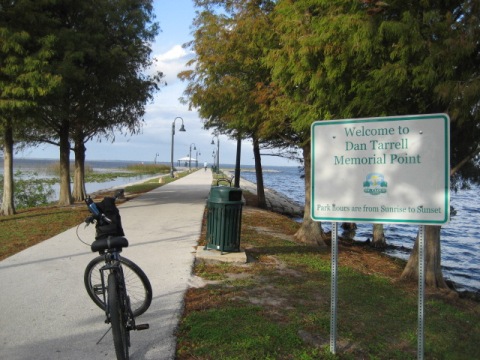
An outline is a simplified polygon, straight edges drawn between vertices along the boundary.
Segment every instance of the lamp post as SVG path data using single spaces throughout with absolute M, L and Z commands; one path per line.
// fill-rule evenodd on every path
M 179 117 L 176 117 L 172 123 L 172 127 L 171 144 L 171 166 L 170 175 L 173 179 L 174 175 L 174 165 L 173 161 L 174 155 L 174 144 L 175 126 L 175 121 L 179 118 L 182 122 L 181 126 L 179 130 L 180 131 L 184 132 L 186 131 L 183 123 L 183 118 Z
M 216 161 L 216 173 L 219 174 L 219 139 L 218 135 L 215 135 L 213 136 L 217 138 L 217 144 Z M 214 145 L 215 143 L 213 138 L 212 137 L 211 145 Z
M 193 144 L 190 144 L 189 153 L 189 171 L 191 171 L 191 157 L 192 145 L 194 146 L 193 150 L 196 150 L 196 146 L 195 143 L 191 143 Z
M 196 168 L 198 168 L 198 156 L 202 154 L 198 152 L 200 151 L 196 151 Z

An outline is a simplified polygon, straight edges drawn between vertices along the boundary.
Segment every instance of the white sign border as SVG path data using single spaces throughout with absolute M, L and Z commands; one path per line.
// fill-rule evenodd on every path
M 349 222 L 364 223 L 400 224 L 421 225 L 441 225 L 447 223 L 450 219 L 450 120 L 448 115 L 443 113 L 435 114 L 415 115 L 393 116 L 349 119 L 329 120 L 316 121 L 311 124 L 311 183 L 310 196 L 311 202 L 310 211 L 312 220 L 317 221 Z M 315 168 L 316 164 L 315 157 L 315 126 L 322 126 L 358 123 L 384 122 L 418 120 L 426 120 L 442 118 L 443 122 L 445 138 L 444 139 L 445 143 L 444 150 L 445 168 L 444 178 L 445 188 L 444 199 L 445 217 L 441 220 L 435 220 L 417 219 L 413 220 L 399 219 L 372 218 L 338 217 L 323 217 L 314 215 L 315 204 L 314 200 L 315 186 Z

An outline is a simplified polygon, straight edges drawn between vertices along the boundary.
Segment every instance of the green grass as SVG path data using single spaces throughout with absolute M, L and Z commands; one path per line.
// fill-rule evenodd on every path
M 293 358 L 314 359 L 319 352 L 315 349 L 302 349 L 302 342 L 298 336 L 296 327 L 291 324 L 265 321 L 262 307 L 236 303 L 234 304 L 226 304 L 219 310 L 212 309 L 202 312 L 196 312 L 182 323 L 182 329 L 188 329 L 189 339 L 195 350 L 194 358 L 198 357 L 212 359 L 276 359 L 289 356 Z M 190 356 L 187 349 L 181 349 L 178 355 L 186 357 Z
M 177 359 L 416 359 L 417 306 L 416 285 L 395 282 L 403 264 L 356 246 L 340 246 L 339 266 L 337 355 L 329 354 L 330 298 L 330 250 L 297 244 L 291 239 L 280 238 L 276 235 L 292 236 L 300 225 L 276 213 L 245 207 L 243 213 L 241 245 L 246 247 L 249 257 L 256 260 L 247 265 L 196 263 L 194 273 L 214 283 L 202 288 L 188 290 L 185 300 L 185 312 L 178 330 Z M 480 359 L 480 303 L 436 292 L 429 292 L 426 298 L 425 313 L 425 359 Z M 46 207 L 24 210 L 13 216 L 0 217 L 0 260 L 8 256 L 81 223 L 89 213 L 83 203 L 69 207 Z M 135 193 L 161 186 L 156 179 L 143 185 L 126 189 L 127 193 Z M 205 241 L 204 230 L 200 243 Z M 165 182 L 171 181 L 166 175 Z
M 59 207 L 54 205 L 32 208 L 21 210 L 16 214 L 11 216 L 0 216 L 0 260 L 19 252 L 27 248 L 51 237 L 83 222 L 89 214 L 88 210 L 84 204 L 80 203 L 67 207 Z M 159 183 L 158 179 L 153 179 L 144 183 L 132 186 L 126 187 L 127 198 L 130 199 L 137 195 L 154 189 L 175 180 L 165 175 L 163 183 Z M 103 196 L 112 196 L 113 190 L 104 194 L 97 194 L 96 201 Z M 188 175 L 188 172 L 177 174 L 177 179 Z
M 5 258 L 42 241 L 81 223 L 89 214 L 86 206 L 73 206 L 68 208 L 51 206 L 18 211 L 18 214 L 11 216 L 0 216 L 0 260 Z
M 243 212 L 242 235 L 241 241 L 251 259 L 257 259 L 246 265 L 196 262 L 195 274 L 213 282 L 204 288 L 188 290 L 185 302 L 185 312 L 178 331 L 177 359 L 186 359 L 417 359 L 417 304 L 416 285 L 395 281 L 402 269 L 403 264 L 363 247 L 346 244 L 340 247 L 338 283 L 337 334 L 337 355 L 332 355 L 329 350 L 330 330 L 330 254 L 328 248 L 322 249 L 295 243 L 292 239 L 282 239 L 274 234 L 292 235 L 299 225 L 280 215 L 246 207 Z M 426 298 L 425 313 L 425 359 L 480 359 L 480 303 L 436 291 L 429 291 Z M 200 243 L 205 241 L 203 233 Z

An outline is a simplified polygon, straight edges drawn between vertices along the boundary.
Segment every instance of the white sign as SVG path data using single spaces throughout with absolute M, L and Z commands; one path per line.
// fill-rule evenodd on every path
M 450 158 L 449 149 L 450 142 L 449 117 L 445 114 L 321 121 L 313 122 L 312 127 L 311 216 L 313 220 L 322 221 L 424 224 L 445 224 L 449 219 Z

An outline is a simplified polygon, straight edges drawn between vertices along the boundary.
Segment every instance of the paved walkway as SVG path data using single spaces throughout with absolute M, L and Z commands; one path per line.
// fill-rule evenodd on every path
M 74 228 L 0 262 L 0 359 L 12 360 L 95 359 L 115 359 L 111 332 L 96 346 L 96 343 L 109 327 L 103 323 L 104 314 L 89 298 L 83 286 L 83 272 L 86 265 L 96 254 L 78 240 Z M 212 179 L 211 172 L 200 170 L 186 177 L 141 196 L 120 206 L 123 226 L 131 246 L 124 250 L 123 255 L 138 264 L 145 272 L 152 283 L 153 293 L 152 305 L 146 313 L 138 318 L 139 323 L 148 322 L 151 329 L 132 333 L 131 359 L 174 359 L 176 344 L 174 334 L 182 310 L 184 293 L 194 280 L 191 273 L 195 252 L 194 247 L 199 237 L 202 218 Z M 82 226 L 78 233 L 84 240 L 92 240 L 95 234 L 92 226 L 86 229 Z

